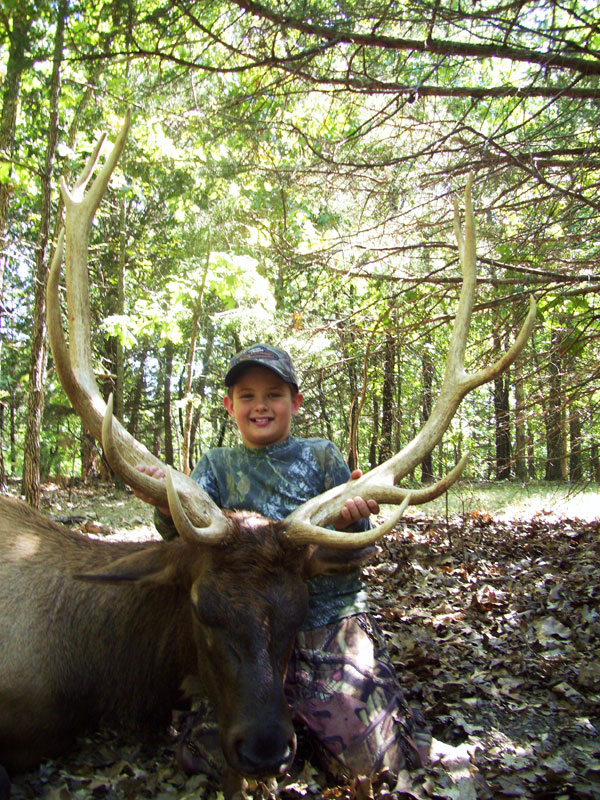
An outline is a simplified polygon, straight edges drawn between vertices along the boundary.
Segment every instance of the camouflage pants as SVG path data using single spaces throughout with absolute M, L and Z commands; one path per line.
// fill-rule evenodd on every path
M 298 632 L 285 683 L 286 695 L 296 723 L 305 727 L 314 752 L 312 758 L 324 770 L 339 778 L 352 778 L 359 775 L 374 775 L 383 771 L 397 775 L 403 769 L 421 767 L 427 760 L 431 740 L 420 711 L 406 704 L 382 637 L 367 614 L 359 614 L 313 630 Z M 182 729 L 177 757 L 186 772 L 203 772 L 217 776 L 224 767 L 222 754 L 218 753 L 218 738 L 215 718 L 206 701 L 202 701 L 196 711 L 180 717 L 179 725 Z
M 367 614 L 359 614 L 332 624 L 298 634 L 286 681 L 286 694 L 295 718 L 305 725 L 315 746 L 315 754 L 322 767 L 332 774 L 348 778 L 387 771 L 396 775 L 403 769 L 420 767 L 427 761 L 430 744 L 430 737 L 420 711 L 409 707 L 404 698 L 382 637 Z

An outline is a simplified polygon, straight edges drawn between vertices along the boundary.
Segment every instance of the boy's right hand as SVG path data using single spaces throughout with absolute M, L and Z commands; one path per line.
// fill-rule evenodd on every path
M 143 501 L 158 508 L 159 512 L 166 517 L 170 517 L 170 511 L 168 506 L 161 506 L 156 499 L 145 494 L 133 488 L 134 495 Z M 165 478 L 165 472 L 161 467 L 150 465 L 139 464 L 136 467 L 139 471 L 152 477 L 159 480 Z
M 374 499 L 365 500 L 358 495 L 357 497 L 347 500 L 345 506 L 342 510 L 338 519 L 333 522 L 333 526 L 336 530 L 341 531 L 346 530 L 349 526 L 357 523 L 364 519 L 368 519 L 373 514 L 378 514 L 380 509 L 378 504 Z M 354 469 L 350 476 L 350 480 L 356 480 L 364 475 L 360 469 Z

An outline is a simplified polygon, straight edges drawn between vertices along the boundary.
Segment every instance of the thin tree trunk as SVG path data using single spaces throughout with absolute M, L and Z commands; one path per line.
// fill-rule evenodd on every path
M 508 375 L 504 374 L 494 379 L 494 400 L 495 422 L 495 474 L 496 480 L 502 480 L 510 478 L 510 452 L 511 448 L 510 435 L 509 383 Z
M 510 458 L 511 452 L 510 429 L 509 388 L 509 379 L 506 373 L 494 378 L 493 386 L 495 434 L 494 438 L 495 450 L 495 480 L 502 480 L 510 478 Z M 502 351 L 502 343 L 499 335 L 494 331 L 494 345 L 496 352 Z
M 202 309 L 204 292 L 210 261 L 210 247 L 207 247 L 205 266 L 195 308 L 192 319 L 192 327 L 187 356 L 185 389 L 184 390 L 185 406 L 181 453 L 182 469 L 186 474 L 190 474 L 191 468 L 191 435 L 193 408 L 192 385 L 200 316 Z
M 119 200 L 118 237 L 119 244 L 117 265 L 116 266 L 117 299 L 116 313 L 121 316 L 125 314 L 125 290 L 126 244 L 127 240 L 126 231 L 126 217 L 125 200 L 122 196 Z M 114 344 L 115 368 L 116 379 L 114 389 L 114 415 L 123 420 L 124 414 L 124 377 L 125 373 L 123 344 L 120 336 L 116 336 Z
M 568 434 L 567 401 L 563 391 L 563 399 L 561 411 L 561 429 L 562 451 L 560 464 L 561 472 L 561 480 L 568 481 Z
M 45 296 L 49 265 L 47 256 L 51 211 L 51 187 L 58 133 L 58 100 L 59 96 L 65 20 L 67 12 L 67 0 L 59 0 L 54 46 L 53 67 L 50 85 L 50 94 L 48 136 L 43 177 L 41 185 L 41 218 L 36 250 L 36 262 L 33 325 L 30 347 L 31 351 L 29 377 L 29 389 L 25 440 L 22 490 L 27 502 L 37 509 L 40 503 L 40 475 L 39 444 L 43 410 L 46 367 L 46 319 Z
M 191 324 L 192 328 L 187 355 L 186 373 L 183 397 L 185 403 L 184 408 L 181 453 L 182 469 L 185 474 L 190 474 L 191 470 L 191 432 L 193 412 L 193 405 L 192 386 L 195 356 L 198 334 L 198 329 L 201 309 L 198 305 L 194 312 Z
M 145 387 L 145 369 L 148 347 L 145 345 L 140 354 L 136 378 L 133 391 L 128 403 L 128 419 L 127 430 L 134 438 L 138 438 L 138 433 L 140 414 L 140 409 Z
M 194 410 L 191 424 L 190 437 L 190 468 L 191 470 L 202 453 L 195 453 L 195 447 L 197 432 L 203 407 L 204 390 L 206 386 L 206 376 L 208 372 L 208 367 L 211 361 L 215 334 L 215 328 L 211 323 L 206 340 L 206 346 L 202 358 L 202 362 L 203 366 L 202 373 L 196 383 L 194 390 L 198 398 L 198 402 Z
M 358 467 L 358 448 L 359 444 L 358 437 L 358 396 L 353 392 L 349 415 L 349 445 L 347 453 L 347 462 L 351 472 Z
M 526 461 L 527 437 L 525 419 L 525 410 L 524 387 L 521 359 L 520 358 L 515 366 L 515 472 L 515 476 L 522 481 L 527 481 L 527 466 Z
M 369 458 L 370 468 L 373 469 L 378 463 L 377 458 L 379 430 L 379 405 L 376 397 L 373 397 L 373 422 L 370 449 Z
M 87 430 L 83 429 L 80 441 L 81 478 L 85 483 L 95 472 L 95 466 L 98 453 L 97 454 L 96 442 L 93 436 Z
M 4 457 L 3 455 L 4 445 L 5 409 L 5 404 L 0 400 L 0 493 L 5 493 L 7 489 Z
M 555 333 L 552 340 L 549 367 L 549 394 L 545 418 L 547 455 L 545 479 L 549 481 L 562 480 L 562 465 L 564 448 L 563 441 L 563 423 L 562 360 L 559 349 L 559 334 Z
M 536 479 L 537 475 L 535 459 L 535 444 L 534 435 L 531 424 L 528 423 L 527 428 L 527 472 L 529 479 L 534 480 Z
M 333 430 L 331 422 L 328 400 L 323 388 L 323 373 L 321 369 L 319 373 L 317 386 L 318 392 L 317 396 L 320 410 L 320 421 L 325 424 L 326 432 L 326 438 L 332 441 L 333 439 Z
M 426 345 L 423 351 L 421 362 L 422 364 L 422 388 L 421 421 L 423 425 L 428 420 L 431 413 L 432 405 L 433 372 L 434 368 L 430 353 Z M 421 482 L 428 483 L 433 480 L 433 475 L 432 452 L 429 452 L 424 458 L 421 463 Z
M 395 406 L 394 423 L 393 446 L 393 452 L 396 453 L 401 450 L 402 442 L 403 409 L 402 402 L 402 394 L 403 390 L 401 369 L 398 369 L 396 376 L 396 391 Z
M 16 414 L 15 403 L 11 401 L 10 410 L 10 444 L 11 466 L 11 476 L 15 476 L 17 472 L 17 458 L 16 435 Z
M 393 453 L 392 449 L 393 427 L 394 389 L 394 368 L 395 364 L 394 353 L 394 338 L 388 330 L 385 337 L 385 353 L 383 365 L 382 400 L 379 457 L 379 462 L 382 463 L 390 458 Z
M 582 462 L 581 457 L 581 443 L 582 427 L 580 410 L 578 406 L 572 403 L 569 410 L 569 440 L 570 444 L 569 457 L 569 480 L 575 482 L 581 481 L 583 476 Z
M 0 119 L 0 151 L 5 158 L 11 159 L 14 147 L 16 121 L 20 95 L 22 74 L 30 65 L 29 59 L 25 57 L 30 29 L 33 21 L 33 8 L 28 4 L 15 5 L 11 19 L 12 25 L 2 100 L 2 109 Z M 8 229 L 8 215 L 13 186 L 10 179 L 0 183 L 0 370 L 2 354 L 2 324 L 4 309 L 4 277 L 8 256 L 6 236 Z M 6 478 L 4 458 L 4 449 L 0 439 L 0 492 L 6 491 Z M 3 433 L 3 423 L 0 432 Z
M 597 483 L 600 483 L 600 466 L 599 447 L 598 442 L 594 441 L 591 445 L 590 454 L 590 478 Z
M 164 431 L 164 462 L 172 467 L 174 463 L 173 433 L 172 422 L 171 393 L 171 385 L 173 365 L 174 347 L 173 343 L 168 339 L 165 346 L 165 365 L 163 391 L 162 416 Z

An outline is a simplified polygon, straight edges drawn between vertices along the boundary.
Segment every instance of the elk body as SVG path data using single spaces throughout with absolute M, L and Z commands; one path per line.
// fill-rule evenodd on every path
M 410 492 L 396 485 L 438 444 L 465 394 L 508 368 L 521 352 L 535 323 L 534 301 L 513 347 L 493 364 L 471 375 L 464 370 L 464 355 L 475 290 L 475 239 L 469 180 L 465 194 L 465 239 L 455 206 L 455 227 L 464 278 L 440 396 L 423 430 L 400 452 L 361 478 L 309 500 L 277 524 L 254 514 L 222 512 L 192 478 L 168 468 L 164 480 L 140 472 L 135 465 L 160 466 L 159 462 L 112 417 L 112 402 L 103 402 L 91 366 L 87 259 L 87 240 L 93 217 L 127 138 L 128 118 L 89 191 L 84 190 L 95 168 L 102 142 L 98 143 L 73 190 L 61 185 L 66 211 L 65 236 L 61 232 L 48 283 L 48 331 L 56 368 L 63 386 L 83 422 L 99 441 L 112 468 L 125 482 L 169 508 L 180 537 L 172 543 L 115 544 L 92 540 L 53 524 L 16 501 L 0 500 L 0 763 L 19 770 L 61 750 L 84 728 L 102 723 L 133 724 L 142 720 L 167 720 L 184 676 L 194 675 L 216 707 L 222 750 L 232 771 L 245 776 L 276 775 L 286 770 L 294 756 L 295 738 L 283 692 L 283 678 L 294 638 L 306 612 L 305 576 L 355 567 L 364 549 L 394 527 L 408 503 L 424 503 L 443 493 L 460 475 L 466 458 L 434 486 Z M 338 517 L 347 499 L 357 496 L 399 506 L 385 523 L 367 532 L 336 532 L 326 527 Z M 68 346 L 62 328 L 58 290 L 64 240 L 69 332 Z
M 2 521 L 0 543 L 0 761 L 10 770 L 22 770 L 65 750 L 76 734 L 105 723 L 115 726 L 165 726 L 186 675 L 196 676 L 219 712 L 222 748 L 230 765 L 241 774 L 276 774 L 289 765 L 295 751 L 295 738 L 283 692 L 283 676 L 295 634 L 306 613 L 307 593 L 301 574 L 305 548 L 291 545 L 281 532 L 281 525 L 251 514 L 226 515 L 228 531 L 220 547 L 179 539 L 172 542 L 120 543 L 95 540 L 54 523 L 19 501 L 2 498 Z

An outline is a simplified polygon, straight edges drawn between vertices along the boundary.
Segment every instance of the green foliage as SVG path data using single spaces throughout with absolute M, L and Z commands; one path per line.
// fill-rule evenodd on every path
M 525 416 L 533 472 L 543 473 L 552 353 L 560 353 L 563 406 L 584 408 L 585 464 L 593 469 L 592 446 L 598 441 L 597 289 L 599 186 L 597 27 L 590 9 L 543 2 L 506 11 L 487 1 L 473 8 L 456 3 L 376 3 L 266 3 L 270 17 L 241 12 L 234 2 L 94 4 L 82 0 L 69 6 L 60 95 L 60 140 L 55 171 L 76 174 L 101 131 L 113 137 L 128 107 L 134 111 L 129 141 L 91 230 L 90 273 L 94 363 L 106 392 L 115 384 L 118 344 L 125 349 L 125 397 L 133 398 L 142 362 L 145 381 L 139 405 L 139 439 L 154 445 L 167 342 L 173 346 L 172 392 L 180 425 L 189 342 L 196 324 L 199 342 L 192 368 L 197 427 L 196 454 L 217 442 L 222 433 L 221 376 L 232 351 L 257 339 L 283 343 L 297 361 L 307 397 L 295 427 L 300 434 L 330 436 L 346 452 L 351 409 L 361 408 L 357 455 L 362 466 L 379 457 L 382 432 L 398 447 L 408 442 L 422 424 L 423 355 L 432 355 L 434 392 L 440 385 L 451 320 L 458 299 L 458 264 L 452 229 L 451 195 L 463 188 L 467 172 L 474 169 L 480 282 L 468 356 L 470 370 L 491 362 L 515 333 L 530 291 L 537 293 L 540 320 L 524 366 Z M 11 400 L 24 394 L 33 296 L 33 269 L 44 171 L 55 4 L 27 5 L 36 16 L 27 44 L 14 139 L 0 161 L 0 186 L 10 187 L 3 317 L 0 388 Z M 436 474 L 447 470 L 467 448 L 479 453 L 471 467 L 474 478 L 491 477 L 495 457 L 493 393 L 488 386 L 467 399 L 433 458 Z M 48 381 L 43 445 L 48 470 L 73 469 L 80 443 L 59 411 L 67 403 L 55 381 Z M 382 419 L 385 345 L 390 334 L 396 344 L 392 417 Z M 4 26 L 1 42 L 4 73 L 9 60 L 10 26 Z M 513 372 L 510 400 L 513 445 L 516 403 Z M 20 443 L 24 424 L 19 411 L 14 440 Z M 54 179 L 53 209 L 61 211 Z

